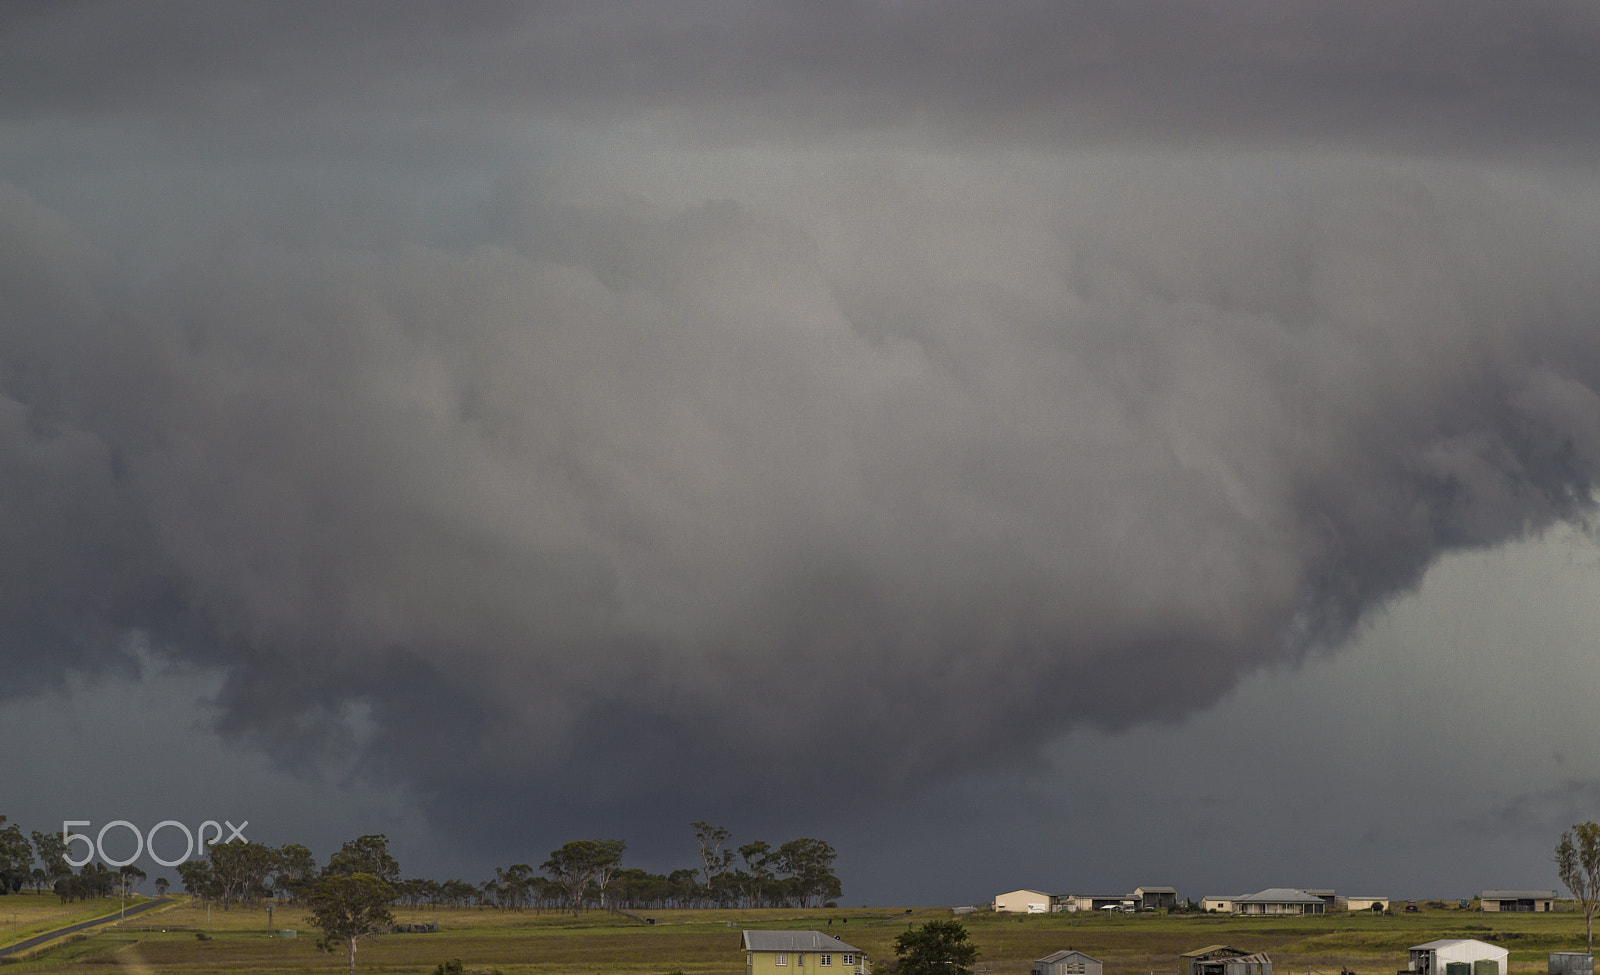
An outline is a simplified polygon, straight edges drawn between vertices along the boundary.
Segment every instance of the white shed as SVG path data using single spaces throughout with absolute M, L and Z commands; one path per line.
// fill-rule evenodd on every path
M 1409 949 L 1408 971 L 1420 975 L 1453 975 L 1463 971 L 1472 975 L 1508 975 L 1508 953 L 1506 949 L 1473 939 L 1442 939 L 1414 946 Z M 1451 966 L 1463 964 L 1467 967 L 1451 972 Z
M 1047 913 L 1051 912 L 1052 896 L 1044 892 L 1028 889 L 1020 889 L 996 895 L 993 902 L 993 910 L 998 913 Z

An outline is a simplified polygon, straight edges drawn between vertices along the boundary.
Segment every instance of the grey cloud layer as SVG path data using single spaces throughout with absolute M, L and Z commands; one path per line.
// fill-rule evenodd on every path
M 131 293 L 106 275 L 57 218 L 14 190 L 0 209 L 10 311 L 0 334 L 6 549 L 8 664 L 41 677 L 119 658 L 123 632 L 143 629 L 170 655 L 227 668 L 220 726 L 264 742 L 286 761 L 315 763 L 327 744 L 363 740 L 372 760 L 447 806 L 556 790 L 572 803 L 698 797 L 759 804 L 763 786 L 847 777 L 883 794 L 988 762 L 1017 727 L 1124 726 L 1210 704 L 1246 670 L 1340 640 L 1362 613 L 1407 589 L 1442 551 L 1514 539 L 1590 511 L 1600 452 L 1595 223 L 1537 191 L 1498 189 L 1437 171 L 1355 166 L 1323 179 L 1276 171 L 1249 187 L 1168 164 L 1049 171 L 995 164 L 950 176 L 872 164 L 795 182 L 785 202 L 565 207 L 532 198 L 503 214 L 501 239 L 467 251 L 229 251 Z

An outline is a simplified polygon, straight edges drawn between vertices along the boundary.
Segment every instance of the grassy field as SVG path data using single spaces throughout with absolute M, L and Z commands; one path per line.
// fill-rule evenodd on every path
M 117 898 L 99 899 L 63 904 L 54 892 L 39 894 L 30 891 L 0 896 L 0 947 L 63 926 L 117 912 L 120 903 Z M 142 897 L 130 897 L 127 903 L 130 907 L 147 899 Z
M 1512 975 L 1543 973 L 1548 950 L 1582 950 L 1583 922 L 1575 914 L 1519 915 L 1439 910 L 1389 916 L 1335 914 L 1308 918 L 1241 918 L 1206 916 L 1018 916 L 981 913 L 962 918 L 981 952 L 978 969 L 1001 975 L 1027 972 L 1032 960 L 1061 948 L 1076 948 L 1104 960 L 1106 975 L 1172 975 L 1178 953 L 1217 942 L 1272 955 L 1276 975 L 1353 971 L 1363 975 L 1387 975 L 1405 967 L 1408 946 L 1442 937 L 1472 937 L 1499 943 L 1511 951 Z M 509 975 L 656 975 L 677 970 L 694 975 L 739 975 L 744 968 L 738 933 L 741 928 L 814 928 L 839 937 L 879 962 L 893 957 L 892 941 L 909 924 L 950 917 L 948 910 L 931 908 L 650 912 L 656 923 L 624 915 L 509 912 L 475 909 L 401 910 L 397 921 L 438 921 L 439 933 L 389 935 L 363 943 L 358 956 L 358 972 L 428 974 L 441 962 L 460 957 L 470 972 Z M 268 914 L 262 909 L 207 912 L 191 904 L 183 904 L 1 968 L 3 975 L 61 972 L 83 975 L 129 973 L 335 975 L 347 965 L 343 956 L 319 952 L 299 910 L 285 905 L 276 910 L 273 927 L 298 929 L 296 939 L 267 936 Z

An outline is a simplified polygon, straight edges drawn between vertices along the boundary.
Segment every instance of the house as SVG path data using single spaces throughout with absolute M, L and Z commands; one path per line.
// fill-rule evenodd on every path
M 993 910 L 998 913 L 1049 913 L 1059 909 L 1056 905 L 1059 899 L 1047 893 L 1030 889 L 1020 889 L 996 895 L 993 901 Z
M 1352 896 L 1338 898 L 1338 904 L 1351 912 L 1366 911 L 1386 911 L 1390 909 L 1390 902 L 1388 898 L 1365 896 L 1361 897 Z
M 1471 939 L 1442 939 L 1410 947 L 1407 972 L 1417 975 L 1508 975 L 1508 953 L 1506 949 Z
M 861 950 L 818 931 L 746 930 L 741 933 L 746 957 L 746 975 L 868 975 L 871 967 Z
M 1232 898 L 1232 913 L 1243 915 L 1297 915 L 1325 913 L 1327 904 L 1322 898 L 1299 889 L 1287 888 L 1271 888 L 1249 895 Z
M 1133 895 L 1139 909 L 1168 909 L 1176 907 L 1177 899 L 1175 888 L 1168 886 L 1143 886 L 1134 888 Z
M 1135 910 L 1138 905 L 1138 898 L 1133 894 L 1104 893 L 1102 894 L 1073 894 L 1063 895 L 1059 900 L 1061 905 L 1060 909 L 1068 912 L 1087 911 L 1094 911 L 1110 908 L 1120 910 Z
M 1216 895 L 1204 895 L 1201 901 L 1202 910 L 1209 912 L 1224 913 L 1232 913 L 1234 896 Z
M 1102 962 L 1079 951 L 1068 949 L 1055 952 L 1035 961 L 1030 971 L 1030 975 L 1102 975 Z
M 1556 891 L 1483 890 L 1480 895 L 1481 910 L 1488 912 L 1549 912 L 1553 910 L 1553 905 L 1556 895 Z
M 1179 975 L 1272 975 L 1271 959 L 1263 953 L 1253 953 L 1222 945 L 1212 945 L 1179 955 Z

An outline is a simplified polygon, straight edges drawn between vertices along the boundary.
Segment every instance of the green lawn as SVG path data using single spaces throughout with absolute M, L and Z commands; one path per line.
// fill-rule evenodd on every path
M 1583 921 L 1577 914 L 1519 915 L 1436 910 L 1389 916 L 1335 914 L 1308 918 L 1239 918 L 1197 915 L 969 915 L 962 918 L 980 949 L 979 970 L 1004 975 L 1027 973 L 1031 961 L 1059 948 L 1076 948 L 1104 960 L 1106 975 L 1172 975 L 1178 953 L 1217 942 L 1272 955 L 1276 975 L 1354 971 L 1362 975 L 1388 975 L 1404 968 L 1409 945 L 1444 937 L 1474 937 L 1502 944 L 1512 952 L 1512 975 L 1543 973 L 1546 951 L 1582 949 Z M 460 957 L 470 972 L 510 975 L 657 975 L 679 969 L 689 975 L 740 975 L 744 970 L 737 932 L 743 927 L 816 928 L 856 946 L 877 962 L 892 957 L 892 940 L 910 924 L 951 917 L 945 908 L 728 911 L 651 911 L 655 925 L 626 915 L 514 912 L 474 909 L 400 910 L 397 921 L 438 920 L 439 933 L 390 935 L 363 943 L 358 956 L 358 972 L 428 974 L 440 962 Z M 187 903 L 7 967 L 3 975 L 43 972 L 171 972 L 187 975 L 266 973 L 335 975 L 345 969 L 344 957 L 318 951 L 300 909 L 285 904 L 275 911 L 274 927 L 298 929 L 297 939 L 269 938 L 264 909 L 209 912 Z

